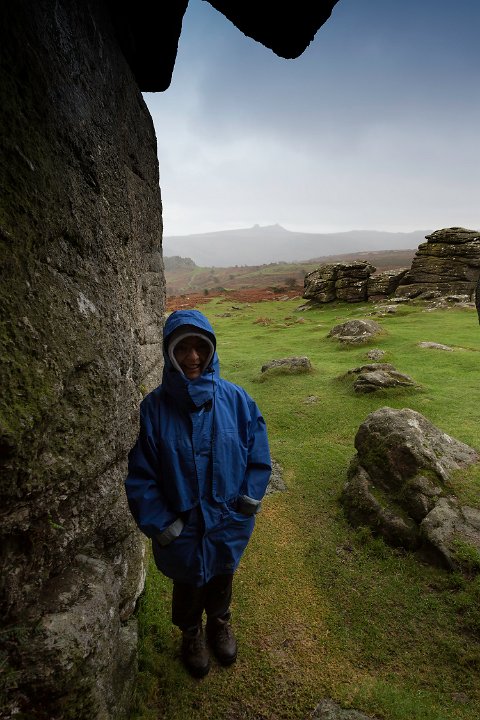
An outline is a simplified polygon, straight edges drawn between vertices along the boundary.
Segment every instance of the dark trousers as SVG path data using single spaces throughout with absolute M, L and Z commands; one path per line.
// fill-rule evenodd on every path
M 215 576 L 206 584 L 200 587 L 196 587 L 190 584 L 174 582 L 172 597 L 172 622 L 183 631 L 192 629 L 199 626 L 202 622 L 202 615 L 205 610 L 208 619 L 218 618 L 227 619 L 231 616 L 229 610 L 232 594 L 233 574 Z

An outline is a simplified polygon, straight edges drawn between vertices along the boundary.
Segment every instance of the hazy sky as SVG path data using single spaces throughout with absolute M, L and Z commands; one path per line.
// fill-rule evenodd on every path
M 331 16 L 299 59 L 286 60 L 244 35 L 204 0 L 190 0 L 184 20 L 171 87 L 163 93 L 144 93 L 157 133 L 165 236 L 279 223 L 290 231 L 327 232 L 361 229 L 399 231 L 456 226 L 480 229 L 480 0 L 339 0 Z

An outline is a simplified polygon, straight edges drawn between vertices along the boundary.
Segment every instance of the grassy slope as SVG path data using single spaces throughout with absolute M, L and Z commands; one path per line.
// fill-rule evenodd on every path
M 354 435 L 368 413 L 383 405 L 414 408 L 451 435 L 480 449 L 478 391 L 480 335 L 475 312 L 459 309 L 432 312 L 401 306 L 397 315 L 379 319 L 387 333 L 373 344 L 387 351 L 386 359 L 421 383 L 424 390 L 356 396 L 341 374 L 364 361 L 368 347 L 343 348 L 325 337 L 332 325 L 352 317 L 365 317 L 373 306 L 331 305 L 305 313 L 295 313 L 298 301 L 262 303 L 241 309 L 234 319 L 219 317 L 230 307 L 227 301 L 214 301 L 202 307 L 216 328 L 223 376 L 244 386 L 258 402 L 267 420 L 273 457 L 283 465 L 288 491 L 268 497 L 236 577 L 233 613 L 240 649 L 238 663 L 228 670 L 215 666 L 202 682 L 187 677 L 178 658 L 179 633 L 170 623 L 170 583 L 151 568 L 139 615 L 142 638 L 138 707 L 131 719 L 208 720 L 289 720 L 306 718 L 321 698 L 327 697 L 387 720 L 480 720 L 480 638 L 480 579 L 459 577 L 422 565 L 411 556 L 392 550 L 366 532 L 348 527 L 337 501 L 353 451 Z M 264 361 L 296 354 L 309 356 L 315 368 L 311 375 L 264 377 L 259 370 Z M 461 499 L 478 503 L 479 469 L 457 476 L 454 489 Z M 452 353 L 417 348 L 422 339 L 466 348 Z M 270 325 L 254 323 L 260 317 L 270 319 Z M 317 402 L 304 402 L 313 395 Z

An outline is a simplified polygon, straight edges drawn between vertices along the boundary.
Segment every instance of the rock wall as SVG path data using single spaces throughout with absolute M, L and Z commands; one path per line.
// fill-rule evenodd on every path
M 159 382 L 160 344 L 165 297 L 161 251 L 161 207 L 155 135 L 151 119 L 118 45 L 104 4 L 98 0 L 18 0 L 1 4 L 1 87 L 0 118 L 2 153 L 0 166 L 1 358 L 0 435 L 1 499 L 1 649 L 2 717 L 101 719 L 124 717 L 130 694 L 136 651 L 136 628 L 132 612 L 143 582 L 143 544 L 126 507 L 123 485 L 127 453 L 137 434 L 138 405 L 143 392 Z

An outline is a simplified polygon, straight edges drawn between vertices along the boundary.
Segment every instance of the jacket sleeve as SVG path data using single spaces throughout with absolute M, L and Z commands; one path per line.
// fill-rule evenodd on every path
M 183 522 L 176 513 L 169 510 L 164 498 L 158 481 L 160 477 L 160 464 L 157 443 L 144 401 L 140 409 L 140 430 L 137 440 L 128 457 L 128 472 L 125 482 L 125 488 L 129 507 L 139 529 L 149 538 L 156 538 L 162 546 L 166 544 L 180 534 L 183 527 Z
M 265 494 L 269 482 L 272 469 L 266 424 L 257 405 L 250 398 L 250 407 L 251 421 L 249 437 L 247 468 L 242 493 L 238 500 L 238 510 L 247 514 L 254 514 L 260 511 L 261 501 Z

